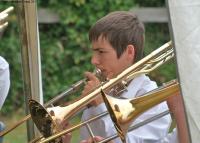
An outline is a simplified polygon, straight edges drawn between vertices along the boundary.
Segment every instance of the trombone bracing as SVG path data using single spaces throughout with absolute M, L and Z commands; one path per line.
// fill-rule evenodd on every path
M 173 58 L 174 54 L 171 42 L 168 42 L 144 58 L 125 70 L 115 78 L 111 79 L 95 89 L 86 96 L 68 105 L 69 106 L 62 107 L 62 112 L 61 116 L 66 120 L 67 120 L 75 114 L 82 109 L 99 94 L 103 91 L 109 89 L 110 89 L 114 86 L 123 81 L 127 81 L 132 80 L 132 79 L 140 74 L 146 74 L 152 71 L 158 67 L 165 63 L 172 58 Z M 65 131 L 60 131 L 62 132 L 58 133 L 57 125 L 48 112 L 43 107 L 38 105 L 34 100 L 31 100 L 29 106 L 30 104 L 30 110 L 33 120 L 43 136 L 51 136 L 46 139 L 44 139 L 40 142 L 45 142 L 50 141 L 47 139 L 51 138 L 50 140 L 54 139 L 66 133 Z M 120 137 L 123 139 L 123 135 L 127 132 L 119 128 L 118 124 L 115 126 L 117 127 L 119 132 L 123 131 L 122 132 Z M 52 136 L 51 135 L 56 133 L 56 135 L 52 137 Z M 45 132 L 45 129 L 49 129 L 47 130 Z M 38 122 L 38 121 L 42 121 L 43 122 Z

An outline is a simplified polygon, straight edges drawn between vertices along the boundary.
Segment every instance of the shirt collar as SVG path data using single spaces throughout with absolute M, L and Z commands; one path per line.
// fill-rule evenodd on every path
M 143 83 L 147 77 L 143 74 L 141 75 L 140 75 L 134 78 L 130 83 L 127 88 L 127 90 L 122 93 L 121 97 L 128 98 L 134 98 L 135 97 L 137 92 L 139 91 L 137 90 L 140 90 Z

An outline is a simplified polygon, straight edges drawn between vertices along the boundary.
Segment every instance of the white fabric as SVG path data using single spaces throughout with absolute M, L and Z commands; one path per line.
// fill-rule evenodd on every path
M 177 128 L 173 128 L 175 129 L 169 134 L 166 134 L 168 135 L 157 142 L 155 143 L 179 143 L 177 131 Z
M 1 109 L 6 98 L 7 97 L 10 85 L 10 79 L 9 66 L 5 59 L 0 56 L 0 109 Z
M 137 129 L 132 131 L 127 134 L 126 139 L 127 143 L 154 143 L 162 138 L 167 136 L 168 130 L 171 122 L 171 118 L 169 114 L 157 120 L 143 126 Z M 148 77 L 144 75 L 141 75 L 132 80 L 128 87 L 128 91 L 125 91 L 122 95 L 122 97 L 134 99 L 132 98 L 139 96 L 156 88 L 157 88 L 157 86 L 155 82 L 151 81 Z M 106 137 L 110 136 L 116 133 L 115 127 L 114 126 L 109 116 L 106 116 L 100 119 L 99 119 L 94 122 L 90 123 L 90 127 L 91 127 L 95 135 L 101 136 L 105 138 Z M 143 114 L 138 117 L 133 123 L 133 124 L 138 123 L 144 120 L 164 111 L 168 109 L 166 102 L 164 102 L 150 109 Z M 83 121 L 88 119 L 107 110 L 104 104 L 105 103 L 103 103 L 98 106 L 87 109 L 83 112 L 82 119 Z M 88 132 L 86 128 L 82 127 L 80 131 L 81 140 L 86 139 L 90 137 Z M 116 143 L 121 143 L 121 140 L 118 138 L 113 141 Z
M 183 96 L 184 104 L 186 110 L 186 114 L 189 127 L 189 132 L 190 138 L 192 143 L 199 143 L 200 141 L 200 84 L 200 80 L 199 76 L 200 70 L 200 0 L 168 0 L 169 13 L 171 25 L 171 34 L 173 37 L 173 43 L 175 47 L 175 50 L 178 74 L 181 90 L 181 95 Z

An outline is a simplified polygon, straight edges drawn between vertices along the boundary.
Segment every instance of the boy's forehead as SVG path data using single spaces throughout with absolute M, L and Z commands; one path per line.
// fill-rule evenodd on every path
M 104 49 L 106 47 L 112 47 L 110 43 L 107 39 L 103 38 L 104 39 L 100 38 L 97 40 L 92 42 L 92 48 Z
M 93 41 L 92 40 L 92 44 L 98 44 L 96 43 L 103 44 L 108 44 L 109 43 L 110 44 L 109 40 L 105 37 L 101 36 L 99 36 L 98 39 L 97 39 Z

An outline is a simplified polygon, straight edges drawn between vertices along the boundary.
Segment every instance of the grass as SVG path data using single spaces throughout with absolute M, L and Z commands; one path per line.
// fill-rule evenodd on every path
M 4 143 L 14 143 L 12 142 L 17 143 L 21 143 L 25 142 L 23 143 L 27 142 L 26 131 L 25 124 L 23 124 L 23 125 L 17 128 L 11 133 L 9 133 L 9 134 L 5 136 L 4 141 Z
M 25 143 L 29 142 L 27 140 L 27 136 L 26 123 L 23 123 L 23 124 L 14 129 L 13 131 L 9 133 L 4 136 L 4 139 L 3 143 Z M 24 117 L 26 117 L 19 111 L 18 110 L 15 114 L 15 115 L 3 117 L 4 116 L 0 115 L 0 120 L 4 122 L 5 125 L 6 123 L 6 127 L 10 127 L 15 123 L 16 123 Z M 78 143 L 79 139 L 79 130 L 76 130 L 72 132 L 72 139 L 71 143 Z M 76 117 L 75 117 L 71 123 L 74 124 L 78 123 L 80 121 L 80 117 L 78 116 Z
M 27 142 L 26 129 L 26 125 L 25 123 L 19 126 L 11 132 L 5 135 L 4 138 L 4 143 L 23 143 Z M 15 115 L 8 116 L 4 117 L 0 116 L 1 120 L 2 121 L 3 121 L 6 126 L 7 127 L 5 128 L 10 127 L 15 123 L 21 119 L 23 114 L 22 113 L 18 111 L 18 112 L 15 113 Z

